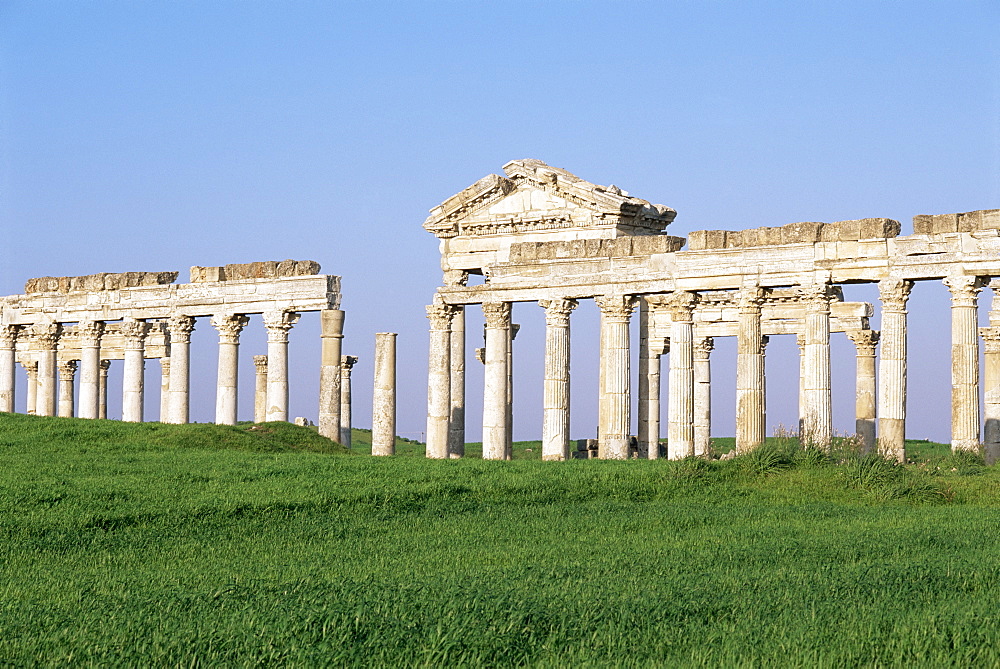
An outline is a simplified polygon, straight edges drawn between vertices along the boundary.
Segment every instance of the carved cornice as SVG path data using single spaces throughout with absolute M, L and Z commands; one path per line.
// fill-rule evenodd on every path
M 629 295 L 607 295 L 593 298 L 601 311 L 602 319 L 609 321 L 628 322 L 638 302 L 637 296 Z
M 253 360 L 257 373 L 266 373 L 268 365 L 268 359 L 267 355 L 253 355 Z
M 511 304 L 507 302 L 485 302 L 481 305 L 484 316 L 486 327 L 494 329 L 506 329 L 510 328 L 511 322 Z
M 211 318 L 211 325 L 218 330 L 219 334 L 220 343 L 229 344 L 238 344 L 240 335 L 243 329 L 249 322 L 249 317 L 242 315 L 218 315 Z
M 282 311 L 278 312 L 269 312 L 264 314 L 264 325 L 267 331 L 267 338 L 268 342 L 281 343 L 287 342 L 289 330 L 296 324 L 300 316 L 297 312 L 291 311 Z
M 906 307 L 906 303 L 913 285 L 913 280 L 897 279 L 892 278 L 890 279 L 884 279 L 878 282 L 879 294 L 882 305 L 882 310 L 887 311 L 904 312 Z
M 844 333 L 854 342 L 856 347 L 858 356 L 864 356 L 871 357 L 875 355 L 875 350 L 880 337 L 880 332 L 876 330 L 849 330 Z
M 190 342 L 190 336 L 195 328 L 195 318 L 190 316 L 181 315 L 177 315 L 167 319 L 167 325 L 171 344 L 186 344 Z
M 354 365 L 358 362 L 359 358 L 356 356 L 344 355 L 341 359 L 341 366 L 342 372 L 349 376 L 352 369 Z
M 47 324 L 36 324 L 31 327 L 31 335 L 41 350 L 55 350 L 57 346 L 62 329 L 60 323 L 49 323 Z
M 571 313 L 578 305 L 578 300 L 572 299 L 558 298 L 560 299 L 545 299 L 539 301 L 539 305 L 545 309 L 545 317 L 547 326 L 554 327 L 568 327 Z
M 0 325 L 0 348 L 10 349 L 15 347 L 20 328 L 18 325 Z
M 693 346 L 694 355 L 696 359 L 706 360 L 710 358 L 710 354 L 714 349 L 714 337 L 700 337 L 695 339 Z
M 452 321 L 456 314 L 458 313 L 459 307 L 452 305 L 437 302 L 426 307 L 426 313 L 431 325 L 431 330 L 450 330 Z
M 948 288 L 951 293 L 952 298 L 951 303 L 951 307 L 976 307 L 977 303 L 977 296 L 982 288 L 982 282 L 979 277 L 966 275 L 953 275 L 945 278 L 943 282 Z

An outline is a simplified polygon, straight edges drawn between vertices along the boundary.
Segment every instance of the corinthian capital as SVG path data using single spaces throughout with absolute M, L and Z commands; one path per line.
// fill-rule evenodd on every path
M 214 316 L 211 320 L 211 325 L 219 331 L 220 343 L 234 344 L 238 344 L 240 335 L 243 329 L 249 323 L 249 316 L 228 314 Z
M 880 336 L 880 332 L 876 330 L 849 330 L 845 333 L 854 343 L 856 347 L 858 356 L 874 356 L 876 347 Z
M 670 314 L 673 321 L 680 322 L 690 322 L 693 317 L 693 312 L 698 300 L 698 294 L 688 291 L 675 291 L 668 296 L 663 304 Z
M 59 362 L 58 367 L 59 375 L 65 378 L 73 376 L 77 370 L 78 364 L 78 360 L 66 360 Z
M 951 293 L 953 307 L 975 307 L 977 295 L 982 288 L 982 282 L 979 277 L 966 275 L 953 275 L 945 278 L 943 281 Z
M 257 374 L 266 374 L 268 365 L 268 359 L 267 355 L 254 355 L 253 359 Z
M 16 325 L 0 325 L 0 347 L 8 349 L 12 348 L 15 346 L 20 326 Z
M 511 304 L 507 302 L 485 302 L 481 305 L 487 328 L 509 328 L 511 324 Z
M 289 330 L 296 324 L 299 318 L 299 314 L 292 311 L 275 311 L 264 313 L 264 324 L 267 331 L 268 341 L 275 342 L 287 342 L 288 334 Z
M 47 324 L 37 324 L 31 327 L 31 332 L 32 336 L 42 350 L 52 350 L 56 348 L 61 334 L 61 325 L 58 323 L 49 323 Z
M 190 316 L 180 315 L 176 315 L 168 319 L 167 324 L 171 344 L 184 344 L 190 342 L 190 336 L 195 328 L 195 318 Z
M 627 295 L 608 295 L 595 297 L 595 301 L 601 310 L 602 316 L 609 320 L 628 321 L 632 314 L 638 300 L 637 296 Z
M 454 317 L 458 312 L 457 306 L 435 301 L 435 303 L 426 306 L 426 313 L 431 325 L 431 328 L 435 330 L 446 330 L 450 329 Z
M 802 284 L 798 289 L 800 299 L 811 312 L 829 312 L 831 302 L 834 297 L 833 287 L 826 283 L 810 283 L 808 284 Z
M 539 305 L 545 309 L 545 316 L 547 325 L 553 327 L 568 327 L 571 312 L 578 306 L 578 301 L 574 299 L 568 299 L 561 298 L 557 299 L 545 299 L 539 301 Z
M 986 353 L 1000 353 L 1000 327 L 987 327 L 979 328 L 979 332 L 984 342 L 984 349 Z
M 100 339 L 104 330 L 104 323 L 100 321 L 86 320 L 78 323 L 76 330 L 81 346 L 90 348 L 99 346 Z
M 119 327 L 119 332 L 124 336 L 125 345 L 131 348 L 141 348 L 149 329 L 149 324 L 145 321 L 128 318 L 123 321 Z
M 904 311 L 911 290 L 914 282 L 910 280 L 889 278 L 881 280 L 878 284 L 880 300 L 882 304 L 883 311 Z
M 705 360 L 709 358 L 710 354 L 714 349 L 714 337 L 697 337 L 694 342 L 693 349 L 695 357 L 699 359 Z
M 342 374 L 349 376 L 353 367 L 358 361 L 358 357 L 349 355 L 343 355 L 341 359 L 341 366 Z
M 766 290 L 756 284 L 742 287 L 738 292 L 737 299 L 739 312 L 752 314 L 759 313 L 761 308 L 765 301 L 766 297 Z

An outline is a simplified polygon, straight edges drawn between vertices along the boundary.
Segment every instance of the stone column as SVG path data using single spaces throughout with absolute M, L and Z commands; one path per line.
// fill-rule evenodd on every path
M 979 383 L 979 358 L 977 296 L 983 284 L 977 276 L 953 275 L 943 280 L 951 292 L 952 338 L 952 450 L 978 450 L 980 441 Z
M 668 459 L 681 459 L 695 455 L 694 432 L 694 389 L 693 312 L 697 299 L 697 294 L 687 291 L 678 291 L 671 294 L 668 305 L 671 315 L 671 348 L 668 384 L 669 402 Z
M 267 387 L 267 403 L 266 418 L 267 422 L 288 420 L 288 399 L 289 395 L 288 374 L 288 337 L 289 331 L 299 319 L 299 314 L 291 311 L 268 312 L 264 317 L 264 324 L 267 331 L 268 368 Z M 338 419 L 334 435 L 339 437 L 339 358 L 338 356 L 336 373 L 337 381 L 336 385 L 337 391 L 336 400 Z
M 823 449 L 830 449 L 833 434 L 830 362 L 830 302 L 832 298 L 832 288 L 824 282 L 800 286 L 800 293 L 805 304 L 805 389 L 807 410 L 804 417 L 804 433 L 800 437 L 804 442 Z
M 163 423 L 168 422 L 170 401 L 169 387 L 170 373 L 170 357 L 164 357 L 160 359 L 161 374 L 160 397 L 160 401 L 159 422 Z
M 694 393 L 694 455 L 700 457 L 711 455 L 711 378 L 710 355 L 714 347 L 714 339 L 710 337 L 700 337 L 695 339 L 693 350 Z
M 265 422 L 266 418 L 267 386 L 267 355 L 257 355 L 253 357 L 255 369 L 254 423 L 260 423 Z
M 352 441 L 352 409 L 351 386 L 351 374 L 353 366 L 358 362 L 358 357 L 346 355 L 342 356 L 341 373 L 341 404 L 340 417 L 341 421 L 339 442 L 350 449 Z
M 166 422 L 177 424 L 185 424 L 189 422 L 189 360 L 190 336 L 195 328 L 195 318 L 184 315 L 178 315 L 170 318 L 167 322 L 170 342 L 171 359 L 170 366 L 168 418 Z
M 145 340 L 148 330 L 148 324 L 144 321 L 133 319 L 125 319 L 119 328 L 124 340 L 123 393 L 123 399 L 122 420 L 128 422 L 142 422 L 144 417 L 144 386 Z
M 27 375 L 26 408 L 26 414 L 32 415 L 36 415 L 38 380 L 37 376 L 38 368 L 38 364 L 37 360 L 33 360 L 22 363 Z
M 1000 327 L 995 326 L 980 328 L 979 332 L 984 339 L 984 437 L 985 455 L 987 464 L 996 464 L 1000 459 Z M 997 300 L 996 288 L 994 288 L 994 300 Z
M 655 337 L 653 320 L 656 307 L 662 307 L 665 296 L 661 295 L 646 296 L 639 301 L 639 322 L 640 330 L 638 364 L 638 393 L 637 414 L 638 436 L 638 458 L 643 459 L 657 459 L 659 455 L 660 425 L 660 391 L 661 357 L 669 348 L 669 338 Z
M 878 375 L 878 444 L 880 453 L 899 462 L 905 461 L 906 370 L 907 350 L 907 320 L 906 303 L 913 284 L 912 280 L 882 279 L 878 285 L 882 308 L 880 336 L 881 346 Z
M 797 433 L 799 437 L 800 445 L 804 444 L 805 432 L 805 416 L 808 411 L 808 401 L 805 388 L 806 384 L 805 380 L 806 376 L 805 337 L 804 333 L 796 333 L 796 342 L 799 354 L 799 372 L 798 395 L 798 420 Z
M 250 322 L 246 315 L 215 315 L 211 320 L 211 325 L 219 331 L 219 342 L 216 405 L 216 424 L 235 425 L 237 421 L 238 393 L 238 379 L 239 339 L 242 329 Z
M 375 337 L 373 410 L 372 433 L 372 455 L 395 455 L 396 391 L 396 333 L 376 333 Z
M 754 449 L 764 443 L 766 416 L 763 339 L 761 331 L 761 308 L 765 298 L 765 290 L 758 286 L 744 286 L 738 293 L 737 374 L 736 453 L 744 453 Z
M 511 304 L 506 302 L 482 303 L 485 320 L 485 354 L 483 436 L 482 446 L 484 459 L 507 459 L 509 390 L 507 386 L 510 378 L 508 356 L 510 350 Z
M 100 390 L 100 351 L 101 339 L 104 329 L 104 323 L 99 321 L 84 321 L 79 323 L 77 327 L 78 339 L 81 351 L 80 355 L 79 370 L 80 379 L 79 388 L 79 400 L 77 410 L 78 416 L 82 418 L 94 419 L 99 418 Z
M 427 316 L 430 322 L 430 343 L 428 363 L 428 402 L 426 448 L 426 457 L 441 459 L 448 457 L 449 424 L 451 411 L 451 394 L 450 390 L 451 374 L 451 323 L 456 311 L 454 306 L 445 304 L 435 298 L 435 303 L 426 307 Z
M 513 363 L 513 344 L 521 325 L 512 322 L 509 331 L 509 335 L 507 341 L 507 384 L 506 382 L 507 394 L 505 426 L 506 442 L 504 458 L 508 460 L 512 458 L 513 450 L 513 404 L 514 400 Z
M 15 351 L 19 326 L 13 325 L 0 325 L 0 412 L 13 413 L 15 409 L 15 364 L 16 360 Z
M 38 393 L 36 399 L 36 414 L 42 416 L 55 416 L 57 405 L 56 369 L 57 363 L 57 346 L 62 327 L 58 323 L 36 324 L 32 329 L 34 339 L 39 350 L 38 359 Z
M 629 436 L 631 425 L 630 366 L 630 349 L 629 322 L 636 303 L 635 296 L 610 295 L 594 298 L 601 311 L 601 359 L 603 387 L 602 394 L 604 401 L 599 419 L 600 423 L 598 448 L 600 457 L 607 459 L 626 459 L 629 454 Z
M 319 423 L 318 428 L 319 434 L 333 440 L 339 439 L 341 423 L 340 407 L 341 403 L 341 368 L 343 332 L 345 313 L 341 310 L 325 310 L 320 312 L 321 320 L 321 358 L 319 404 Z
M 876 438 L 876 376 L 875 351 L 879 338 L 879 331 L 867 330 L 851 330 L 846 333 L 856 346 L 856 433 L 860 439 L 864 453 L 869 453 L 875 448 Z
M 570 456 L 570 315 L 578 304 L 574 299 L 548 299 L 539 301 L 539 305 L 545 309 L 546 329 L 543 394 L 542 460 L 567 460 Z
M 111 364 L 111 360 L 101 360 L 99 364 L 99 400 L 98 419 L 107 419 L 107 385 L 108 374 Z
M 58 416 L 63 417 L 74 417 L 74 380 L 77 368 L 77 360 L 65 360 L 58 364 L 59 375 L 58 388 Z
M 465 332 L 466 312 L 464 306 L 456 306 L 456 311 L 452 320 L 450 341 L 451 349 L 450 357 L 451 365 L 451 377 L 450 381 L 451 397 L 451 409 L 449 425 L 448 454 L 450 458 L 464 458 L 465 450 Z

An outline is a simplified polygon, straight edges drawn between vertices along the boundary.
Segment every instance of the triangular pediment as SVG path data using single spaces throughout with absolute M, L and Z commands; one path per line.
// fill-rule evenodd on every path
M 491 174 L 447 200 L 431 211 L 423 227 L 439 237 L 511 235 L 549 230 L 619 228 L 622 233 L 645 234 L 662 232 L 677 214 L 673 209 L 634 197 L 614 186 L 603 186 L 585 181 L 565 170 L 549 166 L 540 160 L 515 160 L 504 166 L 505 176 Z

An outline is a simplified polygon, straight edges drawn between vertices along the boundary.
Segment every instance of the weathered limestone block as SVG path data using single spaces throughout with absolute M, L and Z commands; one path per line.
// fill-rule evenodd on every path
M 814 243 L 820 240 L 820 234 L 824 224 L 819 222 L 796 222 L 782 226 L 782 244 L 789 244 Z
M 942 234 L 958 232 L 973 232 L 981 230 L 991 230 L 1000 229 L 1000 209 L 969 211 L 968 212 L 934 215 L 918 215 L 913 218 L 914 234 Z
M 254 279 L 318 275 L 320 270 L 320 264 L 310 260 L 298 261 L 289 259 L 281 261 L 263 261 L 239 264 L 230 264 L 220 267 L 207 267 L 193 266 L 190 270 L 190 283 L 197 283 Z
M 29 279 L 25 285 L 25 294 L 47 293 L 91 292 L 148 286 L 172 284 L 177 278 L 178 272 L 126 272 L 122 273 L 99 273 L 90 275 L 74 277 L 42 277 Z

